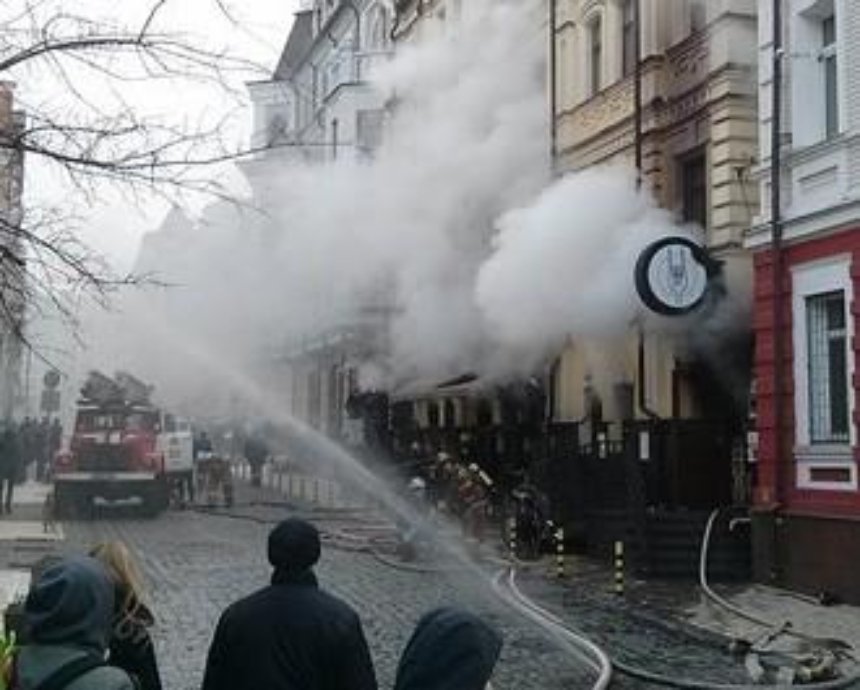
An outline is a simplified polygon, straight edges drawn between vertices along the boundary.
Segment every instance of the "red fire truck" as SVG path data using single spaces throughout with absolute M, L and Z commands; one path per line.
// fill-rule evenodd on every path
M 157 441 L 162 423 L 160 411 L 149 401 L 152 389 L 130 375 L 121 372 L 113 378 L 92 371 L 83 388 L 78 402 L 74 429 L 68 449 L 56 455 L 53 471 L 54 491 L 54 509 L 59 517 L 85 517 L 92 514 L 97 503 L 126 503 L 138 505 L 146 514 L 154 516 L 166 507 L 168 502 L 168 489 L 163 452 Z

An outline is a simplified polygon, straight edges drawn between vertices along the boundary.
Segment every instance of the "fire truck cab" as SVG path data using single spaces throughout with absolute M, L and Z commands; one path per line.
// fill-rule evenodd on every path
M 128 502 L 138 504 L 147 515 L 155 515 L 166 507 L 168 499 L 164 454 L 158 439 L 163 423 L 161 412 L 148 401 L 149 388 L 144 395 L 129 394 L 127 380 L 119 384 L 98 374 L 92 374 L 78 403 L 75 424 L 69 447 L 55 458 L 53 471 L 55 512 L 61 517 L 87 516 L 91 514 L 97 502 Z

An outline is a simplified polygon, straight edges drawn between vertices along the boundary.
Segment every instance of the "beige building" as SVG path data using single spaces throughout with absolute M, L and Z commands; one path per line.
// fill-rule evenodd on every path
M 756 38 L 756 8 L 752 0 L 640 0 L 641 138 L 636 135 L 636 0 L 556 0 L 554 58 L 550 72 L 555 75 L 554 107 L 556 167 L 559 173 L 612 162 L 634 163 L 639 139 L 643 180 L 662 206 L 675 212 L 679 220 L 701 224 L 712 252 L 725 262 L 729 292 L 742 292 L 752 267 L 742 247 L 742 234 L 749 225 L 758 200 L 756 185 L 749 178 L 757 157 Z M 647 331 L 641 338 L 635 325 L 626 343 L 570 344 L 557 365 L 553 390 L 555 418 L 560 421 L 584 418 L 589 380 L 602 398 L 604 418 L 618 419 L 632 416 L 690 417 L 707 416 L 708 398 L 696 390 L 713 389 L 713 383 L 701 380 L 701 370 L 681 339 Z

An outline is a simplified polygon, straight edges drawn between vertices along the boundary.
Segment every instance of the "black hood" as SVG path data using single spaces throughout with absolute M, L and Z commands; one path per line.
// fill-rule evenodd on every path
M 320 558 L 321 550 L 321 544 L 318 530 L 313 525 L 306 521 L 298 518 L 288 518 L 277 525 L 270 533 L 268 539 L 268 560 L 278 570 L 294 572 L 300 572 L 312 568 Z
M 101 653 L 106 649 L 111 627 L 114 599 L 114 586 L 102 565 L 92 557 L 76 556 L 63 559 L 45 569 L 31 588 L 25 604 L 24 623 L 27 636 L 31 643 L 45 645 L 61 645 L 85 648 Z
M 483 690 L 490 679 L 502 647 L 502 638 L 499 632 L 472 614 L 455 608 L 440 608 L 426 614 L 419 622 L 399 662 L 394 690 Z

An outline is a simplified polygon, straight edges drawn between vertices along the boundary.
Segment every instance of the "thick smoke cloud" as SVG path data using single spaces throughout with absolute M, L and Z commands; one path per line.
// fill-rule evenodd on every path
M 636 190 L 634 172 L 618 168 L 595 168 L 563 178 L 544 191 L 532 205 L 509 212 L 499 220 L 494 252 L 482 265 L 476 281 L 476 300 L 489 324 L 492 335 L 500 344 L 529 349 L 541 344 L 549 347 L 563 343 L 568 338 L 602 339 L 622 335 L 643 312 L 632 279 L 634 266 L 641 251 L 650 243 L 669 234 L 685 234 L 668 212 L 657 208 L 647 191 Z
M 309 164 L 287 154 L 279 163 L 248 165 L 249 175 L 257 175 L 256 195 L 242 207 L 218 201 L 192 224 L 175 212 L 167 226 L 147 240 L 138 266 L 164 280 L 171 287 L 134 293 L 123 299 L 112 325 L 102 324 L 93 364 L 128 368 L 151 380 L 171 402 L 225 412 L 233 403 L 193 354 L 202 348 L 270 387 L 284 386 L 284 356 L 332 335 L 340 327 L 384 313 L 388 318 L 381 349 L 363 372 L 377 385 L 397 386 L 416 381 L 436 381 L 469 371 L 492 378 L 527 372 L 571 336 L 605 337 L 624 332 L 638 311 L 631 275 L 637 252 L 649 241 L 674 229 L 669 215 L 656 209 L 646 193 L 637 192 L 631 174 L 618 170 L 597 170 L 568 177 L 550 185 L 547 136 L 545 34 L 542 4 L 536 0 L 469 0 L 461 25 L 413 47 L 404 47 L 378 77 L 377 88 L 394 104 L 382 147 L 371 162 L 342 155 L 338 163 Z

